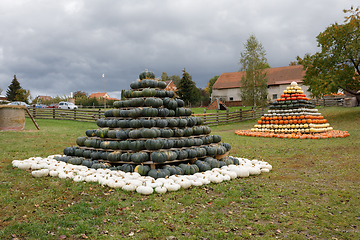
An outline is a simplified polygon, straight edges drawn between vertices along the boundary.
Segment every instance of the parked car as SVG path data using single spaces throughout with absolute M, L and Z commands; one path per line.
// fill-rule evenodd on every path
M 50 104 L 50 105 L 46 107 L 48 108 L 57 108 L 60 106 L 57 104 Z
M 60 102 L 58 106 L 59 109 L 79 109 L 77 108 L 79 107 L 74 104 L 70 102 Z
M 16 102 L 12 102 L 7 105 L 22 105 L 28 107 L 30 106 L 24 102 L 18 101 L 14 101 Z
M 43 104 L 35 104 L 34 107 L 37 108 L 47 108 L 47 106 Z

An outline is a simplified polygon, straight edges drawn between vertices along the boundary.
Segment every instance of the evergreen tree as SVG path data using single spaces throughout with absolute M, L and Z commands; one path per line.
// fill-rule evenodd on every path
M 178 90 L 176 93 L 185 103 L 193 103 L 199 101 L 201 94 L 200 90 L 197 88 L 195 82 L 193 82 L 190 75 L 184 69 L 183 71 L 183 75 L 179 83 Z
M 240 71 L 244 71 L 246 72 L 241 79 L 241 85 L 240 92 L 241 98 L 244 104 L 249 105 L 258 106 L 262 106 L 266 105 L 267 101 L 267 79 L 266 74 L 263 70 L 269 67 L 266 57 L 265 58 L 266 53 L 261 43 L 257 41 L 256 37 L 252 34 L 244 45 L 246 50 L 240 54 L 240 59 L 239 63 L 241 66 Z
M 6 92 L 6 96 L 8 101 L 15 101 L 18 90 L 22 89 L 21 88 L 20 84 L 17 79 L 15 74 L 14 77 L 14 78 L 9 86 L 7 91 Z

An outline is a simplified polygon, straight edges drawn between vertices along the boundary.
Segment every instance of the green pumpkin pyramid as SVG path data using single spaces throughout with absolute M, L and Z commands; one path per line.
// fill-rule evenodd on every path
M 174 91 L 166 91 L 166 82 L 155 80 L 155 74 L 149 71 L 145 71 L 139 74 L 139 80 L 135 81 L 130 84 L 131 89 L 123 91 L 126 100 L 113 102 L 114 109 L 105 111 L 103 118 L 97 120 L 98 129 L 90 129 L 86 131 L 86 137 L 79 137 L 76 142 L 78 146 L 64 148 L 64 156 L 60 160 L 67 161 L 74 157 L 81 160 L 71 161 L 96 168 L 110 168 L 114 170 L 131 171 L 138 171 L 143 175 L 154 172 L 149 169 L 157 169 L 156 172 L 163 171 L 168 175 L 174 172 L 181 174 L 188 173 L 188 165 L 192 165 L 194 170 L 199 172 L 199 166 L 203 169 L 211 168 L 209 161 L 219 161 L 218 166 L 226 165 L 226 162 L 214 159 L 226 155 L 232 147 L 226 143 L 220 143 L 221 137 L 217 135 L 210 135 L 211 131 L 210 127 L 204 125 L 201 117 L 193 117 L 191 109 L 184 107 L 184 101 L 176 98 Z M 236 163 L 228 157 L 227 162 L 232 165 Z M 168 171 L 170 170 L 176 167 L 177 171 Z M 204 167 L 204 164 L 210 165 Z M 150 167 L 141 167 L 145 165 Z

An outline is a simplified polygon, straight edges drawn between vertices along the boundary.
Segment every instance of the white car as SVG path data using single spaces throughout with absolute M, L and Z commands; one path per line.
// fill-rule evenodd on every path
M 30 106 L 24 102 L 18 101 L 14 101 L 16 102 L 12 102 L 7 105 L 22 105 L 28 107 Z
M 58 106 L 59 109 L 79 109 L 77 108 L 79 107 L 74 104 L 70 102 L 60 102 Z

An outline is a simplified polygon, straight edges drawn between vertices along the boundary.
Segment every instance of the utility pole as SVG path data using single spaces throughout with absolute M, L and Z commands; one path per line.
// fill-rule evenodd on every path
M 106 96 L 105 93 L 106 95 L 105 86 L 105 80 L 104 73 L 102 76 L 104 80 L 104 111 L 106 111 Z

